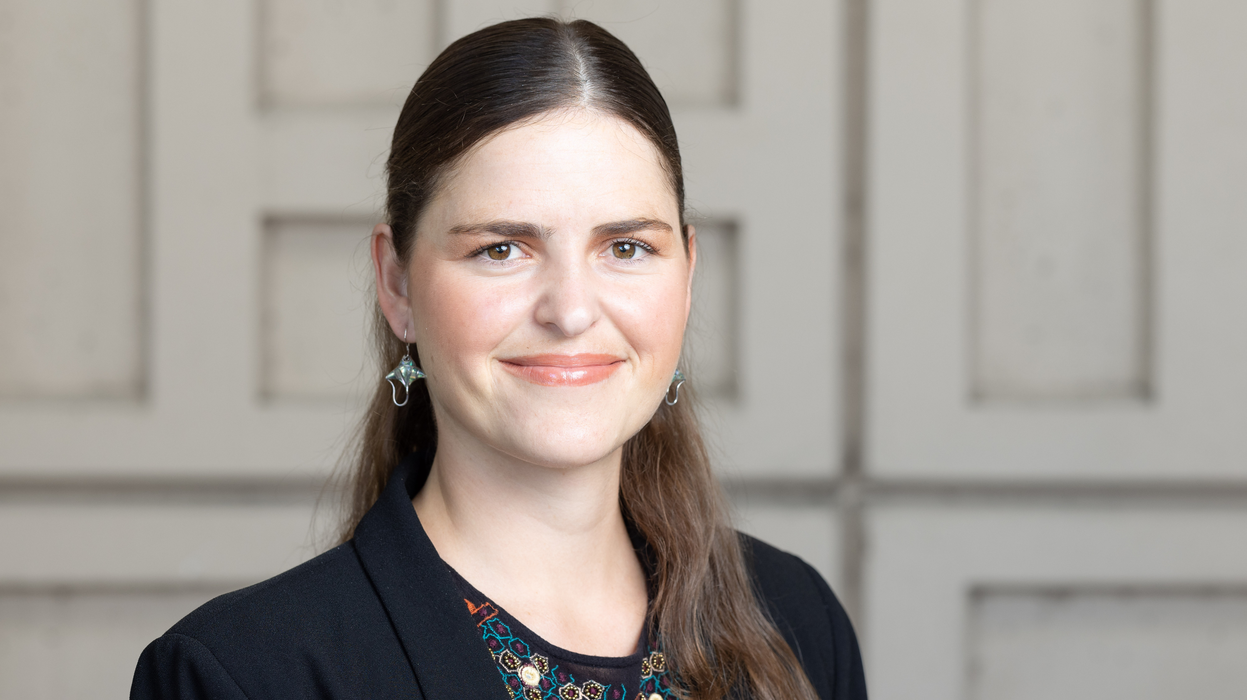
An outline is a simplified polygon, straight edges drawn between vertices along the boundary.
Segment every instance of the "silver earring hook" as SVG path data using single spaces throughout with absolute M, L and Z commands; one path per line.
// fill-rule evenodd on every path
M 679 389 L 686 380 L 681 371 L 677 369 L 674 374 L 672 379 L 672 383 L 674 386 L 675 394 L 674 399 L 670 398 L 670 386 L 667 393 L 664 396 L 664 402 L 669 406 L 673 406 L 677 404 L 679 399 Z
M 410 391 L 408 386 L 404 384 L 405 392 L 405 397 L 402 403 L 398 402 L 396 395 L 397 387 L 392 380 L 390 382 L 392 389 L 392 400 L 396 407 L 402 407 L 406 405 L 410 397 Z

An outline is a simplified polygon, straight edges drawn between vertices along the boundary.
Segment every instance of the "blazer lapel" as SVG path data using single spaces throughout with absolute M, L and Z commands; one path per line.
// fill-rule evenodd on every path
M 395 629 L 425 697 L 429 700 L 457 700 L 465 697 L 489 700 L 511 700 L 494 662 L 477 629 L 451 575 L 422 528 L 411 501 L 431 454 L 413 453 L 396 467 L 382 495 L 357 526 L 353 541 L 363 565 Z

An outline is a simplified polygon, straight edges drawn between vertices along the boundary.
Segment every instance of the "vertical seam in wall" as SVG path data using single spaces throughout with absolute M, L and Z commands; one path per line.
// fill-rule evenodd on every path
M 740 109 L 742 100 L 742 61 L 743 61 L 742 13 L 739 0 L 730 0 L 726 3 L 727 23 L 727 40 L 729 44 L 729 73 L 728 94 L 726 95 L 727 107 Z
M 154 39 L 151 30 L 153 22 L 149 15 L 155 9 L 149 0 L 136 0 L 137 55 L 135 70 L 137 101 L 136 109 L 137 185 L 135 193 L 138 282 L 136 330 L 138 334 L 135 383 L 135 399 L 141 402 L 152 400 L 152 379 L 155 342 L 152 317 L 155 305 L 153 298 L 153 254 L 152 209 L 154 198 L 151 191 L 154 181 L 152 134 L 153 77 L 155 73 L 151 64 L 154 51 L 151 44 Z
M 1154 335 L 1156 306 L 1155 299 L 1155 281 L 1156 209 L 1153 203 L 1155 183 L 1155 149 L 1156 41 L 1156 3 L 1152 0 L 1139 0 L 1139 42 L 1138 51 L 1140 90 L 1139 103 L 1139 147 L 1140 161 L 1138 165 L 1139 217 L 1140 222 L 1138 264 L 1139 324 L 1137 341 L 1140 377 L 1137 389 L 1140 400 L 1150 401 L 1155 399 Z
M 429 18 L 431 25 L 432 52 L 426 57 L 429 64 L 444 49 L 449 42 L 451 31 L 447 25 L 449 12 L 445 5 L 445 0 L 431 0 L 430 5 Z
M 868 38 L 868 0 L 845 0 L 843 7 L 843 65 L 841 93 L 843 108 L 843 190 L 844 222 L 841 317 L 842 389 L 842 457 L 843 483 L 839 493 L 842 529 L 842 583 L 841 598 L 851 618 L 861 620 L 865 546 L 861 481 L 864 477 L 865 456 L 866 354 L 866 237 Z
M 256 264 L 253 273 L 255 277 L 254 320 L 253 355 L 258 361 L 258 371 L 253 374 L 251 385 L 251 397 L 260 405 L 272 403 L 275 398 L 269 379 L 274 373 L 275 359 L 270 332 L 276 327 L 273 310 L 274 274 L 269 271 L 276 254 L 274 240 L 278 227 L 278 218 L 262 210 L 257 218 L 257 239 L 254 243 Z
M 249 380 L 250 398 L 257 404 L 262 405 L 272 400 L 267 378 L 271 375 L 273 361 L 270 350 L 271 312 L 271 296 L 269 285 L 272 281 L 266 273 L 273 254 L 271 236 L 274 227 L 267 202 L 261 202 L 252 214 L 253 236 L 251 244 L 255 265 L 251 271 L 254 280 L 252 305 L 254 310 L 251 344 L 253 367 Z M 254 53 L 251 63 L 253 118 L 258 122 L 264 113 L 276 106 L 270 91 L 265 41 L 272 12 L 267 0 L 256 0 L 252 17 L 252 46 Z
M 272 107 L 267 88 L 266 48 L 264 44 L 267 24 L 270 20 L 266 0 L 256 0 L 253 7 L 252 18 L 252 33 L 251 42 L 253 54 L 251 60 L 251 83 L 250 90 L 252 103 L 255 112 L 260 113 Z
M 963 103 L 965 112 L 964 123 L 965 190 L 963 199 L 966 225 L 963 233 L 966 253 L 965 297 L 963 301 L 966 319 L 963 328 L 966 351 L 962 358 L 966 385 L 962 387 L 970 404 L 982 402 L 987 392 L 981 379 L 983 356 L 980 340 L 983 336 L 983 321 L 981 314 L 983 287 L 981 274 L 983 237 L 980 213 L 982 187 L 981 146 L 979 137 L 982 91 L 981 53 L 981 16 L 983 8 L 980 0 L 969 0 L 967 6 L 963 77 L 966 86 Z

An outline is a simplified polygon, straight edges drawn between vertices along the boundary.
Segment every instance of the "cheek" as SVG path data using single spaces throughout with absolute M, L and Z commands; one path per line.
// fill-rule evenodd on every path
M 638 354 L 650 356 L 655 362 L 655 370 L 665 370 L 666 365 L 674 365 L 678 358 L 685 328 L 686 316 L 687 288 L 682 280 L 670 279 L 657 284 L 634 285 L 624 292 L 613 295 L 609 304 L 611 315 Z
M 482 279 L 457 275 L 452 271 L 438 270 L 435 265 L 422 269 L 413 264 L 410 290 L 422 358 L 434 363 L 465 364 L 462 360 L 490 353 L 522 319 L 525 306 L 522 296 L 504 285 L 484 283 Z

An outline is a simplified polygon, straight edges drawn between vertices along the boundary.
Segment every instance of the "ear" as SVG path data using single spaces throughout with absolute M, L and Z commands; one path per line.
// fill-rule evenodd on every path
M 688 238 L 688 242 L 687 246 L 689 261 L 688 283 L 686 297 L 686 322 L 691 309 L 692 293 L 692 287 L 697 259 L 696 233 L 695 227 L 690 224 L 686 225 Z
M 380 223 L 374 227 L 371 238 L 371 251 L 376 279 L 376 288 L 380 307 L 396 337 L 403 338 L 405 333 L 409 336 L 413 323 L 411 313 L 411 306 L 408 294 L 408 282 L 405 268 L 401 265 L 393 243 L 393 234 L 389 224 Z

